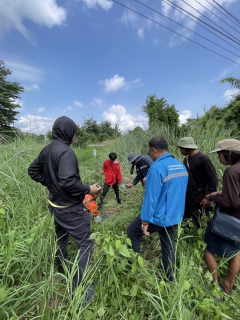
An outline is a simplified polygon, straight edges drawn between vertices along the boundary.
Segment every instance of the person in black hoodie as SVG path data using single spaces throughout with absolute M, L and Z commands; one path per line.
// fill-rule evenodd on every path
M 47 188 L 49 192 L 48 203 L 49 201 L 49 211 L 53 214 L 55 223 L 55 228 L 58 246 L 56 256 L 57 267 L 60 273 L 64 273 L 63 263 L 68 267 L 68 257 L 67 246 L 69 234 L 71 235 L 79 248 L 78 261 L 78 268 L 74 275 L 72 285 L 72 293 L 78 287 L 82 279 L 83 272 L 88 262 L 92 248 L 93 243 L 90 239 L 91 230 L 90 229 L 90 217 L 88 212 L 83 203 L 83 199 L 87 193 L 93 195 L 99 192 L 101 188 L 97 183 L 90 186 L 84 185 L 81 181 L 77 158 L 74 151 L 70 148 L 70 144 L 74 141 L 77 128 L 75 122 L 66 116 L 62 116 L 55 120 L 52 130 L 52 135 L 53 139 L 51 143 L 44 148 L 28 168 L 28 174 L 34 181 L 39 182 Z

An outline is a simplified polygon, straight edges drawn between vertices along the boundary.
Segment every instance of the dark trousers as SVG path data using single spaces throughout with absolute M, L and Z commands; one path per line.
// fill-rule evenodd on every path
M 70 234 L 78 246 L 78 268 L 73 277 L 72 292 L 78 287 L 82 279 L 84 270 L 88 262 L 93 245 L 93 241 L 89 239 L 91 234 L 90 225 L 90 216 L 87 210 L 82 203 L 65 209 L 61 209 L 50 207 L 50 211 L 54 214 L 55 224 L 55 228 L 57 240 L 57 245 L 56 260 L 59 272 L 64 273 L 63 264 L 64 262 L 67 266 L 69 265 L 68 258 L 68 253 L 67 248 L 68 238 Z
M 200 228 L 201 226 L 201 219 L 203 214 L 203 210 L 201 206 L 196 206 L 188 204 L 185 204 L 185 208 L 184 215 L 183 219 L 192 218 L 197 227 Z M 205 210 L 207 216 L 210 217 L 209 212 L 209 210 Z
M 158 226 L 153 224 L 149 224 L 148 231 L 151 233 L 158 232 L 161 244 L 162 252 L 162 262 L 164 270 L 169 280 L 173 282 L 173 278 L 175 263 L 175 255 L 174 244 L 175 230 L 176 226 L 164 227 Z M 132 248 L 135 252 L 140 253 L 141 237 L 144 235 L 141 228 L 142 223 L 139 215 L 128 227 L 127 234 L 130 239 L 132 243 Z
M 101 194 L 100 193 L 100 198 L 99 207 L 101 207 L 103 202 L 103 200 L 106 196 L 108 192 L 110 187 L 112 187 L 115 193 L 117 202 L 120 203 L 121 203 L 120 197 L 119 194 L 119 189 L 118 182 L 115 183 L 115 184 L 111 186 L 112 185 L 108 185 L 104 183 L 103 190 Z

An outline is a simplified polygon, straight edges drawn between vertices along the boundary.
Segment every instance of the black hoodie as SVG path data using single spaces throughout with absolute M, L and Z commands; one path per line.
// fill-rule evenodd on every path
M 82 202 L 85 196 L 90 191 L 90 187 L 86 185 L 83 185 L 81 181 L 77 158 L 73 150 L 69 146 L 76 132 L 76 124 L 69 118 L 64 116 L 58 118 L 54 123 L 52 130 L 53 141 L 44 148 L 39 155 L 28 168 L 28 174 L 34 181 L 39 182 L 48 188 L 49 192 L 49 200 L 55 204 L 61 206 L 72 206 Z

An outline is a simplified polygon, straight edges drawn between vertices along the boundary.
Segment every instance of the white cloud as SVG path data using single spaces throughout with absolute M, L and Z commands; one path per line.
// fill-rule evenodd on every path
M 64 113 L 68 111 L 72 110 L 72 106 L 68 106 L 62 110 L 62 113 Z
M 33 38 L 31 32 L 24 26 L 23 22 L 26 18 L 36 23 L 41 26 L 45 26 L 50 28 L 56 25 L 58 26 L 62 25 L 66 18 L 66 12 L 64 8 L 58 6 L 55 0 L 23 0 L 19 1 L 13 0 L 0 0 L 0 34 L 4 35 L 4 33 L 13 29 L 17 29 L 22 35 L 28 39 L 33 42 Z
M 83 107 L 83 104 L 81 102 L 74 100 L 73 103 L 74 101 L 74 105 L 76 105 L 78 107 Z
M 15 125 L 21 129 L 21 131 L 28 133 L 43 134 L 52 129 L 52 127 L 54 120 L 53 118 L 43 117 L 42 117 L 38 115 L 33 115 L 29 114 L 25 116 L 20 116 L 18 120 L 15 124 Z
M 37 109 L 37 113 L 41 113 L 45 111 L 46 109 L 42 107 Z
M 139 126 L 145 129 L 148 125 L 148 118 L 144 116 L 139 115 L 137 116 L 133 116 L 129 114 L 124 106 L 120 105 L 113 105 L 107 110 L 109 111 L 104 111 L 103 116 L 104 121 L 107 121 L 106 120 L 111 122 L 112 126 L 118 125 L 121 131 L 133 130 L 135 127 Z
M 23 85 L 24 89 L 24 91 L 30 91 L 39 90 L 40 89 L 38 85 L 39 84 L 33 84 L 31 85 Z
M 210 2 L 204 2 L 204 8 L 202 5 L 201 1 L 197 2 L 195 0 L 191 0 L 184 2 L 181 0 L 176 0 L 174 3 L 180 7 L 193 15 L 197 18 L 201 18 L 203 14 L 207 16 L 212 20 L 217 21 L 217 18 L 213 15 L 209 14 L 209 10 L 218 15 L 220 13 L 215 9 L 213 8 Z M 196 20 L 193 16 L 189 15 L 190 19 L 181 13 L 181 11 L 177 11 L 172 7 L 170 7 L 171 3 L 167 4 L 168 3 L 162 3 L 163 13 L 175 21 L 194 31 L 196 24 L 195 20 Z M 185 38 L 175 34 L 173 34 L 169 41 L 169 46 L 172 47 L 179 45 L 182 43 L 187 41 Z M 176 30 L 177 24 L 172 24 L 175 31 L 189 38 L 193 37 L 193 33 L 189 31 L 182 27 L 178 27 Z M 226 8 L 231 4 L 238 0 L 218 0 L 218 4 L 222 5 Z M 169 24 L 166 20 L 165 25 Z
M 223 98 L 225 102 L 229 102 L 233 99 L 234 99 L 235 96 L 240 93 L 239 90 L 240 89 L 234 88 L 226 90 L 222 97 Z
M 138 34 L 139 38 L 144 38 L 144 29 L 143 28 L 139 28 L 138 30 Z
M 108 0 L 79 0 L 77 1 L 81 1 L 85 3 L 88 8 L 95 8 L 98 4 L 102 9 L 106 10 L 108 10 L 113 6 L 113 2 Z
M 142 86 L 142 83 L 140 78 L 138 78 L 132 81 L 128 81 L 126 82 L 126 86 L 123 88 L 126 90 L 131 90 L 140 86 Z
M 6 68 L 10 69 L 12 71 L 12 75 L 8 77 L 12 77 L 16 79 L 34 82 L 37 81 L 41 81 L 43 78 L 44 72 L 41 70 L 35 67 L 33 67 L 27 64 L 15 61 L 5 60 L 7 61 L 4 61 Z M 36 86 L 37 86 L 37 84 L 33 85 Z
M 223 70 L 220 74 L 220 75 L 215 78 L 212 78 L 211 81 L 212 82 L 220 81 L 221 80 L 225 77 L 226 77 L 226 76 L 230 71 L 229 67 L 228 69 Z
M 114 75 L 114 77 L 109 79 L 104 80 L 100 80 L 99 83 L 104 85 L 105 87 L 105 89 L 103 89 L 107 92 L 111 92 L 116 91 L 126 86 L 126 81 L 125 83 L 124 77 L 120 77 L 117 73 L 117 75 Z
M 191 116 L 191 111 L 189 110 L 183 110 L 183 112 L 179 114 L 179 119 L 180 125 L 184 124 L 187 122 L 187 118 L 188 120 Z
M 139 22 L 139 18 L 137 14 L 127 9 L 126 9 L 123 14 L 120 20 L 123 24 L 127 26 L 131 25 L 136 28 L 137 27 L 138 27 L 140 20 Z
M 109 79 L 104 80 L 100 80 L 99 83 L 105 86 L 104 90 L 107 92 L 111 92 L 116 91 L 122 88 L 123 88 L 126 90 L 130 90 L 137 87 L 142 85 L 141 80 L 140 78 L 136 78 L 135 80 L 131 81 L 125 81 L 124 77 L 122 77 L 117 74 L 118 75 L 114 75 L 114 77 Z
M 105 100 L 101 98 L 93 98 L 92 102 L 91 103 L 92 105 L 100 108 L 105 106 Z

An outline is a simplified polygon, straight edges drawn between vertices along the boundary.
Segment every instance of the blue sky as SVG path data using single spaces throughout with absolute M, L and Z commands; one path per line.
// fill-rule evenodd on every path
M 209 109 L 212 105 L 225 106 L 236 92 L 230 85 L 219 83 L 222 78 L 229 76 L 239 77 L 240 59 L 240 46 L 223 36 L 227 43 L 208 32 L 197 24 L 168 5 L 173 2 L 222 32 L 239 39 L 240 24 L 233 22 L 211 5 L 221 8 L 212 0 L 198 0 L 186 0 L 187 4 L 182 0 L 162 1 L 141 1 L 155 10 L 233 52 L 233 54 L 207 41 L 132 0 L 118 0 L 124 5 L 222 55 L 226 56 L 230 61 L 199 46 L 147 19 L 109 0 L 0 0 L 0 58 L 13 73 L 8 79 L 12 81 L 18 81 L 26 90 L 21 96 L 18 120 L 15 125 L 25 132 L 44 133 L 50 130 L 55 119 L 65 114 L 81 125 L 85 119 L 93 118 L 99 122 L 109 120 L 113 126 L 118 125 L 123 132 L 138 125 L 146 129 L 148 121 L 147 116 L 140 110 L 148 95 L 156 94 L 158 98 L 164 97 L 170 104 L 174 104 L 179 113 L 181 124 L 188 118 L 203 114 L 204 110 Z M 240 2 L 236 0 L 218 0 L 217 2 L 236 17 L 240 17 Z

